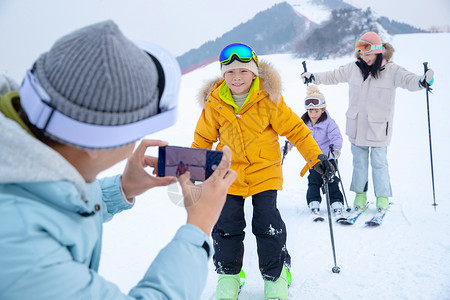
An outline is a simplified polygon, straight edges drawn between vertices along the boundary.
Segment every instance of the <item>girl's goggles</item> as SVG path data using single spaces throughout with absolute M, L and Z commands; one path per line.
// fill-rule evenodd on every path
M 258 67 L 258 59 L 256 55 L 252 49 L 248 46 L 240 43 L 235 43 L 229 45 L 222 50 L 219 56 L 219 62 L 224 65 L 228 65 L 229 64 L 236 59 L 242 62 L 249 62 L 253 59 Z
M 374 45 L 369 42 L 361 40 L 358 40 L 355 46 L 356 52 L 369 53 L 374 50 L 381 50 L 383 46 L 381 45 Z
M 327 102 L 323 99 L 312 98 L 309 98 L 305 99 L 305 106 L 308 107 L 316 107 L 320 105 L 324 104 Z

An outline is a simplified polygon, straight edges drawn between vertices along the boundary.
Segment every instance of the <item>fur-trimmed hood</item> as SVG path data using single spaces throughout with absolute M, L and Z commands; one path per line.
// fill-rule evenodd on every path
M 391 61 L 392 58 L 395 51 L 395 50 L 391 44 L 387 43 L 383 43 L 383 57 L 387 62 Z M 360 53 L 359 52 L 355 52 L 355 57 L 358 59 L 360 57 Z
M 279 74 L 270 63 L 264 61 L 260 61 L 259 66 L 259 74 L 261 90 L 263 90 L 268 93 L 269 99 L 273 102 L 277 102 L 281 99 L 282 89 L 282 85 L 281 78 Z M 200 105 L 204 110 L 205 107 L 205 103 L 209 96 L 209 95 L 216 85 L 218 83 L 222 81 L 223 77 L 218 76 L 207 81 L 200 90 L 198 94 L 197 100 Z

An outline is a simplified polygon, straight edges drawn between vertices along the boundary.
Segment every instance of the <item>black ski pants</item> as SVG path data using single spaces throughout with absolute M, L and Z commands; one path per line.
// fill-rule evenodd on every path
M 320 204 L 322 199 L 320 191 L 323 183 L 323 179 L 321 175 L 316 171 L 310 168 L 308 178 L 308 188 L 306 196 L 307 204 L 313 201 L 318 201 Z M 339 188 L 338 182 L 334 181 L 333 183 L 329 183 L 330 203 L 339 202 L 343 203 L 343 196 Z M 336 167 L 335 160 L 333 159 L 329 161 Z
M 274 281 L 278 279 L 281 273 L 284 263 L 290 268 L 290 258 L 286 246 L 286 227 L 277 208 L 277 190 L 268 190 L 252 196 L 253 211 L 252 224 L 252 232 L 256 237 L 260 271 L 264 280 L 269 280 Z M 244 203 L 245 199 L 241 196 L 232 195 L 228 194 L 225 204 L 218 221 L 212 231 L 212 235 L 215 253 L 213 259 L 218 274 L 238 274 L 242 268 L 243 262 L 245 229 L 246 225 L 244 214 Z

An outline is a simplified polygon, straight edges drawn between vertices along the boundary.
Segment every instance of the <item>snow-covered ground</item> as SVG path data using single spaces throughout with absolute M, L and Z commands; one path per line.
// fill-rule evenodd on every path
M 394 203 L 385 218 L 382 226 L 377 228 L 366 227 L 364 223 L 374 211 L 374 204 L 353 227 L 333 224 L 337 261 L 342 273 L 332 274 L 333 260 L 328 223 L 312 223 L 306 204 L 307 179 L 298 175 L 305 162 L 297 151 L 289 153 L 284 164 L 284 189 L 278 193 L 278 205 L 288 229 L 287 245 L 292 258 L 292 283 L 288 299 L 450 299 L 450 197 L 447 187 L 450 180 L 448 152 L 450 145 L 450 64 L 445 50 L 450 49 L 450 34 L 413 34 L 395 36 L 391 42 L 395 48 L 394 61 L 417 74 L 423 74 L 423 62 L 427 61 L 435 73 L 435 82 L 430 99 L 430 107 L 437 208 L 433 209 L 426 99 L 425 91 L 409 92 L 401 89 L 397 90 L 395 119 L 393 139 L 388 151 L 391 179 L 394 195 L 391 199 Z M 119 215 L 105 225 L 103 252 L 100 274 L 118 285 L 124 293 L 137 283 L 158 251 L 168 243 L 179 226 L 185 223 L 186 214 L 184 209 L 170 200 L 177 192 L 176 185 L 152 190 L 140 196 L 134 208 Z M 180 113 L 177 125 L 148 137 L 166 140 L 173 145 L 190 146 L 200 109 L 196 101 L 196 94 L 204 81 L 219 74 L 218 64 L 213 64 L 183 76 L 180 97 Z M 300 116 L 304 111 L 302 101 L 305 97 L 306 86 L 300 81 L 302 59 L 295 59 L 288 55 L 270 55 L 261 58 L 272 63 L 283 77 L 285 101 Z M 239 300 L 264 298 L 263 281 L 259 273 L 256 252 L 256 243 L 249 224 L 246 230 L 244 266 L 248 279 L 240 295 Z M 344 132 L 347 103 L 347 84 L 334 86 L 318 86 L 327 99 L 329 112 Z M 349 191 L 352 167 L 349 141 L 344 135 L 344 145 L 339 164 L 346 195 L 351 206 L 355 194 Z M 314 72 L 330 70 L 354 59 L 350 54 L 347 58 L 324 61 L 306 60 L 309 71 Z M 213 299 L 217 277 L 211 260 L 209 267 L 210 271 L 202 299 Z M 116 174 L 124 168 L 122 163 L 100 175 Z M 245 208 L 248 225 L 252 212 L 251 201 L 247 201 Z M 375 199 L 370 185 L 368 196 L 373 203 Z

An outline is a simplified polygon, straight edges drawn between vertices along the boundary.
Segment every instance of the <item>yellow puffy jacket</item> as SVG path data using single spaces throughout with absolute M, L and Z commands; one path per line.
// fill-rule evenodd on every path
M 244 198 L 268 190 L 281 190 L 283 181 L 282 174 L 280 145 L 278 141 L 279 135 L 284 136 L 297 148 L 310 167 L 319 161 L 317 157 L 321 151 L 311 134 L 311 132 L 298 115 L 293 112 L 285 103 L 281 94 L 281 80 L 279 75 L 268 63 L 260 62 L 258 82 L 252 86 L 250 99 L 246 102 L 236 114 L 232 106 L 223 101 L 218 93 L 224 78 L 217 78 L 206 83 L 199 93 L 199 102 L 204 107 L 196 127 L 192 147 L 197 148 L 211 149 L 212 145 L 218 140 L 217 150 L 222 150 L 226 144 L 232 149 L 232 161 L 231 168 L 238 173 L 238 177 L 229 189 L 228 194 L 243 196 Z

